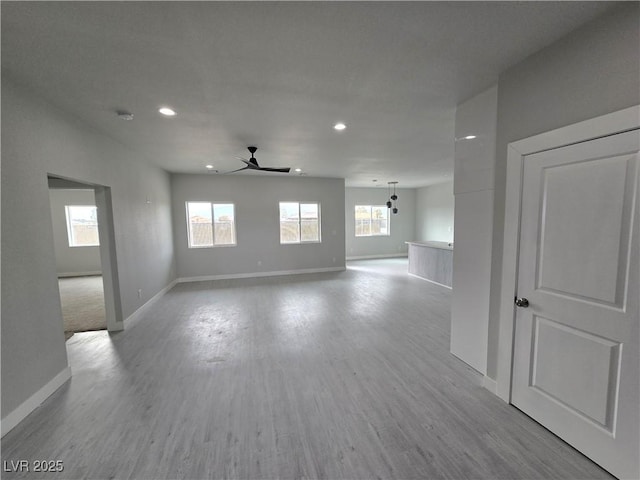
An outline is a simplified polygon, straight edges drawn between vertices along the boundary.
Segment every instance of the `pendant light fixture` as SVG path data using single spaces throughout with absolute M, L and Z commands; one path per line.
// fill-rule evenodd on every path
M 391 181 L 393 182 L 388 182 L 389 188 L 389 193 L 391 193 L 391 185 L 393 185 L 393 194 L 390 194 L 390 198 L 388 202 L 386 204 L 388 208 L 392 209 L 392 214 L 397 214 L 398 210 L 396 202 L 398 198 L 398 197 L 396 193 L 396 186 L 398 182 L 396 181 Z

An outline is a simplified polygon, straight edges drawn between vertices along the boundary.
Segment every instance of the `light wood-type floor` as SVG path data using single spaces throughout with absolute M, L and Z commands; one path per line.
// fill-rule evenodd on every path
M 60 475 L 3 473 L 3 478 L 122 478 L 263 479 L 286 478 L 367 479 L 594 479 L 611 478 L 604 471 L 513 407 L 481 388 L 479 375 L 449 353 L 450 290 L 407 275 L 406 259 L 350 262 L 347 272 L 180 284 L 154 305 L 142 319 L 123 333 L 90 332 L 77 334 L 67 343 L 74 378 L 2 440 L 2 461 L 63 460 L 65 469 Z

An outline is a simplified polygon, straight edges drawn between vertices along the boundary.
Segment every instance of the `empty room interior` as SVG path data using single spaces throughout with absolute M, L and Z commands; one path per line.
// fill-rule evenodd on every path
M 260 479 L 640 479 L 640 340 L 639 297 L 640 3 L 634 1 L 450 2 L 1 2 L 1 449 L 3 478 Z

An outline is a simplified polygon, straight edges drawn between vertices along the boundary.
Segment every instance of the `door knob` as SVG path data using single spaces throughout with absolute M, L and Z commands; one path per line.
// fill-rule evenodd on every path
M 523 308 L 527 308 L 529 306 L 529 302 L 528 299 L 524 298 L 517 298 L 516 296 L 515 301 L 516 306 Z

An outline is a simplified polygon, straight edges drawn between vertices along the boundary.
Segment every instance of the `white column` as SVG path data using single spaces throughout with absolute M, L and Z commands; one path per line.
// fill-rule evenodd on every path
M 486 375 L 487 359 L 492 240 L 494 176 L 497 114 L 497 85 L 457 106 L 455 128 L 456 136 L 454 178 L 455 213 L 454 236 L 452 311 L 451 316 L 451 352 L 484 375 Z

